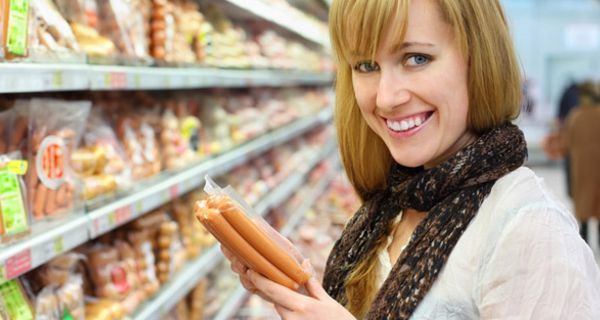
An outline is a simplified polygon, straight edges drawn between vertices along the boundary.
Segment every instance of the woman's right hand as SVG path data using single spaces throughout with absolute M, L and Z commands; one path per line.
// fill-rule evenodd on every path
M 254 294 L 258 295 L 265 300 L 272 303 L 271 299 L 259 292 L 254 285 L 249 279 L 247 275 L 249 268 L 245 265 L 230 251 L 221 244 L 220 248 L 225 257 L 229 260 L 231 267 L 232 271 L 238 274 L 241 283 L 246 290 Z

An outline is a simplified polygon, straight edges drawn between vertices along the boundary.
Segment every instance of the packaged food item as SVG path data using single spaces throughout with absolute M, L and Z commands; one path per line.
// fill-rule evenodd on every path
M 80 209 L 82 204 L 78 199 L 79 182 L 72 169 L 71 162 L 71 155 L 77 146 L 90 110 L 91 104 L 87 101 L 66 101 L 47 99 L 18 100 L 15 107 L 21 118 L 17 123 L 18 126 L 22 118 L 28 119 L 27 161 L 31 164 L 26 179 L 29 201 L 29 205 L 32 210 L 34 220 L 60 217 Z
M 145 291 L 146 296 L 149 297 L 155 294 L 161 287 L 156 275 L 155 263 L 156 263 L 154 252 L 152 247 L 152 243 L 149 238 L 147 230 L 129 230 L 127 233 L 127 237 L 135 253 L 136 264 L 141 286 Z
M 98 1 L 99 21 L 99 27 L 100 33 L 111 38 L 116 45 L 119 52 L 128 57 L 143 59 L 149 59 L 148 48 L 146 36 L 147 31 L 145 27 L 143 12 L 137 9 L 136 4 L 141 1 L 114 0 L 109 0 L 105 1 Z
M 126 314 L 125 310 L 118 301 L 111 300 L 107 299 L 96 299 L 90 298 L 85 307 L 85 320 L 107 320 L 122 319 Z
M 22 238 L 30 233 L 30 219 L 26 203 L 26 188 L 24 182 L 23 177 L 27 170 L 28 165 L 26 161 L 21 159 L 18 152 L 6 155 L 0 154 L 0 243 L 6 244 Z
M 58 11 L 52 0 L 30 0 L 31 11 L 30 38 L 29 44 L 30 50 L 30 56 L 35 59 L 43 59 L 47 58 L 64 60 L 68 59 L 68 55 L 72 55 L 81 52 L 81 49 L 70 26 Z
M 61 319 L 62 317 L 60 305 L 58 298 L 55 294 L 54 288 L 50 287 L 46 287 L 36 295 L 35 300 L 35 319 Z
M 197 203 L 194 209 L 195 215 L 203 224 L 219 241 L 225 247 L 239 258 L 244 264 L 273 281 L 292 289 L 296 289 L 307 282 L 311 275 L 301 268 L 298 260 L 279 243 L 277 238 L 273 238 L 245 214 L 253 212 L 231 188 L 221 189 L 207 176 L 205 190 L 209 195 L 209 199 Z
M 173 62 L 174 38 L 176 32 L 175 25 L 175 19 L 173 15 L 171 4 L 166 0 L 152 0 L 151 29 L 150 54 L 151 52 L 152 57 L 161 62 Z
M 62 14 L 69 23 L 80 47 L 84 52 L 92 58 L 103 58 L 115 56 L 117 52 L 117 48 L 113 42 L 108 38 L 102 35 L 98 31 L 99 26 L 98 11 L 96 0 L 55 0 L 56 5 Z
M 0 302 L 6 308 L 6 312 L 8 315 L 8 319 L 30 320 L 34 320 L 34 313 L 32 305 L 27 296 L 19 279 L 13 279 L 0 284 Z
M 179 238 L 178 225 L 173 221 L 165 221 L 160 226 L 157 241 L 158 248 L 157 261 L 157 276 L 161 284 L 166 283 L 183 265 L 187 259 L 186 251 L 184 250 Z
M 99 298 L 121 301 L 125 299 L 131 290 L 130 277 L 128 277 L 127 266 L 119 260 L 119 254 L 116 248 L 104 245 L 97 244 L 87 250 L 86 254 L 89 266 L 88 270 L 94 286 L 94 295 Z
M 2 10 L 2 32 L 3 36 L 1 37 L 3 41 L 0 46 L 4 48 L 4 59 L 10 59 L 27 56 L 28 50 L 28 35 L 29 13 L 29 0 L 0 0 L 0 7 Z
M 71 275 L 65 284 L 56 291 L 56 294 L 60 303 L 61 313 L 62 319 L 70 317 L 75 320 L 85 320 L 85 307 L 84 296 L 82 286 L 82 279 L 81 275 Z
M 124 189 L 129 187 L 131 183 L 131 169 L 128 162 L 124 148 L 118 140 L 112 128 L 108 124 L 100 107 L 92 110 L 91 116 L 87 122 L 85 132 L 83 135 L 82 146 L 72 153 L 71 158 L 73 169 L 82 180 L 84 184 L 82 194 L 83 200 L 89 200 L 97 197 L 101 195 L 113 192 L 119 189 Z
M 190 146 L 189 139 L 185 139 L 182 133 L 182 127 L 179 120 L 171 109 L 166 109 L 162 116 L 160 138 L 163 161 L 165 168 L 170 169 L 174 169 L 183 167 L 195 159 L 195 154 Z
M 189 319 L 203 319 L 204 317 L 203 313 L 204 313 L 205 298 L 208 282 L 206 278 L 203 278 L 198 284 L 192 291 L 188 296 L 187 301 L 188 299 L 189 311 Z

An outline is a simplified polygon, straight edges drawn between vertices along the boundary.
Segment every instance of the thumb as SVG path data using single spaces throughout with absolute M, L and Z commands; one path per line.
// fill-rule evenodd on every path
M 302 268 L 307 272 L 311 274 L 311 276 L 308 281 L 305 285 L 306 290 L 309 295 L 319 300 L 323 300 L 330 297 L 327 293 L 316 279 L 314 269 L 310 263 L 308 259 L 307 259 L 302 262 Z

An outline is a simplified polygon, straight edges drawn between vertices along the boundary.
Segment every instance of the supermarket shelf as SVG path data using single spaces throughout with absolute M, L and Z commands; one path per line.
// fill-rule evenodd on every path
M 298 20 L 298 18 L 287 15 L 275 6 L 269 4 L 262 0 L 225 0 L 228 2 L 256 16 L 273 23 L 297 34 L 304 38 L 327 48 L 330 47 L 329 40 L 326 33 L 321 30 L 315 25 L 305 20 Z
M 302 85 L 326 85 L 331 83 L 333 79 L 333 73 L 314 73 L 294 71 L 274 70 L 237 70 L 206 68 L 172 68 L 148 67 L 104 66 L 80 64 L 58 64 L 4 63 L 0 63 L 0 93 L 42 92 L 57 91 L 102 90 L 153 90 L 186 89 L 221 87 L 283 86 Z
M 291 216 L 288 222 L 281 231 L 281 235 L 288 237 L 297 227 L 304 217 L 305 213 L 313 206 L 318 199 L 326 190 L 328 186 L 338 173 L 337 166 L 336 165 L 318 184 L 313 190 L 313 192 L 307 197 L 302 206 L 295 211 Z M 240 284 L 236 289 L 220 310 L 213 320 L 222 320 L 231 319 L 244 301 L 248 298 L 249 294 Z
M 208 159 L 191 168 L 174 173 L 165 173 L 166 178 L 153 184 L 147 188 L 133 193 L 85 215 L 78 215 L 74 218 L 48 223 L 34 229 L 31 236 L 0 250 L 0 283 L 5 279 L 12 279 L 75 247 L 130 221 L 202 185 L 204 180 L 204 175 L 208 173 L 214 176 L 222 174 L 253 157 L 273 147 L 298 136 L 316 126 L 331 120 L 332 112 L 329 108 L 315 115 L 303 118 L 291 124 L 260 137 L 217 157 Z
M 182 270 L 177 273 L 177 277 L 170 282 L 161 290 L 157 296 L 140 307 L 134 317 L 135 320 L 152 319 L 156 319 L 160 318 L 169 312 L 183 297 L 189 293 L 202 278 L 219 264 L 223 257 L 216 244 L 207 253 L 203 255 L 197 260 L 189 264 Z M 267 194 L 255 207 L 257 214 L 264 216 L 270 208 L 278 206 L 284 203 L 302 184 L 306 175 L 317 165 L 323 160 L 331 155 L 335 148 L 336 143 L 329 143 L 322 151 L 315 156 L 294 174 L 287 178 L 282 184 L 277 187 L 275 192 Z
M 186 265 L 182 270 L 178 271 L 176 277 L 161 288 L 159 294 L 152 299 L 146 302 L 138 308 L 138 312 L 134 315 L 133 319 L 157 319 L 168 313 L 174 307 L 176 303 L 182 300 L 197 284 L 204 277 L 220 263 L 222 256 L 218 244 L 211 248 L 198 259 Z

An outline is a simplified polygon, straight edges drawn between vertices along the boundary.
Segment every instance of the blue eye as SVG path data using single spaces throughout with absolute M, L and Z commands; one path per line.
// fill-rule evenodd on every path
M 428 63 L 431 59 L 431 57 L 427 55 L 421 54 L 414 54 L 409 57 L 406 61 L 406 65 L 411 66 L 420 66 Z
M 373 61 L 363 61 L 355 64 L 353 68 L 356 71 L 360 73 L 367 73 L 379 71 L 379 67 L 377 63 Z

